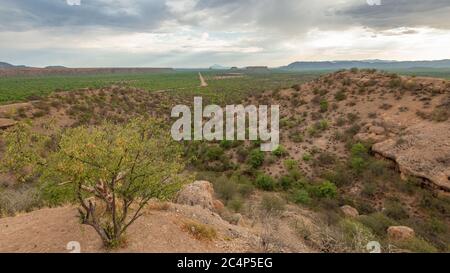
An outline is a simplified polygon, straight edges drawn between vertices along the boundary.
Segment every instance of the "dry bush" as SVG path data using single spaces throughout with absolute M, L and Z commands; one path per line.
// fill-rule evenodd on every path
M 212 227 L 192 220 L 188 220 L 183 223 L 183 224 L 182 228 L 189 233 L 199 240 L 204 240 L 211 241 L 217 238 L 217 234 L 216 230 Z
M 315 224 L 307 224 L 302 221 L 297 221 L 294 226 L 298 234 L 305 242 L 308 245 L 319 252 L 324 253 L 346 253 L 350 252 L 349 248 L 346 246 L 343 234 L 339 233 L 334 227 L 331 227 L 323 223 Z
M 4 190 L 0 192 L 0 215 L 13 216 L 21 212 L 29 212 L 41 205 L 41 201 L 39 195 L 38 189 L 30 185 L 20 185 L 17 187 L 4 189 Z

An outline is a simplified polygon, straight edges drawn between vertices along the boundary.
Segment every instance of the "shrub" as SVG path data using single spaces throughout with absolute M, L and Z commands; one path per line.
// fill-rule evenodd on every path
M 297 169 L 298 165 L 299 164 L 297 160 L 289 159 L 288 159 L 284 161 L 284 165 L 287 170 L 290 171 L 296 169 Z
M 308 191 L 301 189 L 296 191 L 295 190 L 293 197 L 295 203 L 300 204 L 306 205 L 311 203 L 311 198 L 308 192 Z
M 217 146 L 211 146 L 207 148 L 205 155 L 206 158 L 204 159 L 211 161 L 216 160 L 220 160 L 223 155 L 224 155 L 224 151 L 221 147 Z
M 355 220 L 349 219 L 344 219 L 338 224 L 342 230 L 344 235 L 344 239 L 347 245 L 354 251 L 360 253 L 367 252 L 367 243 L 373 241 L 377 238 L 372 234 L 371 230 L 359 222 Z
M 349 123 L 353 123 L 357 121 L 359 118 L 359 116 L 357 114 L 353 113 L 349 113 L 348 112 L 347 117 Z
M 415 253 L 435 253 L 439 251 L 432 245 L 424 240 L 420 238 L 412 238 L 405 241 L 402 241 L 394 243 L 396 247 L 400 249 L 405 250 L 405 249 Z
M 396 224 L 396 222 L 388 217 L 381 213 L 377 212 L 369 215 L 364 215 L 360 216 L 359 220 L 366 226 L 370 228 L 375 234 L 381 237 L 385 237 L 387 232 L 387 229 L 391 226 L 397 225 Z
M 206 240 L 210 241 L 215 239 L 217 237 L 217 233 L 215 229 L 214 228 L 192 220 L 188 220 L 190 221 L 186 221 L 183 225 L 183 229 L 188 232 L 196 238 L 196 239 L 201 240 Z
M 298 168 L 293 168 L 295 169 L 290 170 L 288 174 L 289 174 L 289 176 L 293 178 L 296 182 L 297 184 L 298 180 L 299 180 L 303 178 L 303 174 L 300 172 Z
M 288 153 L 284 147 L 280 145 L 271 153 L 275 156 L 280 157 L 286 156 Z
M 366 158 L 368 155 L 368 149 L 361 143 L 357 143 L 352 146 L 351 151 L 353 157 L 357 157 Z
M 369 197 L 374 197 L 376 193 L 377 189 L 377 185 L 375 183 L 371 182 L 366 182 L 365 184 L 364 182 L 363 188 L 361 192 L 364 196 Z
M 328 129 L 329 129 L 329 125 L 327 120 L 322 120 L 317 123 L 316 124 L 315 126 L 317 130 L 324 131 Z
M 335 198 L 337 195 L 337 186 L 329 181 L 326 180 L 320 184 L 317 188 L 316 193 L 319 198 Z
M 247 161 L 250 166 L 256 169 L 257 168 L 262 166 L 264 162 L 265 156 L 264 152 L 263 152 L 259 149 L 255 149 L 250 152 L 250 153 Z
M 331 165 L 335 163 L 336 161 L 336 157 L 331 153 L 327 152 L 323 152 L 322 154 L 321 152 L 317 158 L 317 163 L 322 166 L 329 165 Z
M 28 184 L 21 184 L 11 188 L 7 188 L 3 190 L 0 187 L 0 217 L 3 215 L 9 216 L 13 216 L 18 213 L 23 212 L 29 212 L 36 208 L 40 207 L 42 205 L 42 201 L 40 197 L 39 192 L 37 188 Z
M 387 163 L 381 160 L 374 160 L 369 163 L 368 168 L 372 174 L 378 177 L 380 177 L 384 175 L 389 172 Z
M 270 176 L 263 174 L 259 174 L 255 181 L 257 187 L 260 189 L 267 191 L 271 191 L 275 189 L 275 183 L 274 179 Z
M 304 141 L 304 137 L 302 133 L 297 131 L 294 132 L 290 134 L 290 138 L 293 142 L 298 143 L 300 143 Z
M 311 126 L 308 130 L 308 132 L 309 136 L 314 137 L 318 135 L 318 131 L 316 127 L 317 126 Z
M 344 91 L 342 90 L 338 92 L 337 92 L 334 97 L 336 101 L 342 101 L 346 99 L 347 97 Z
M 351 157 L 350 163 L 351 167 L 357 174 L 361 174 L 365 169 L 367 165 L 367 163 L 363 158 L 359 157 L 353 157 L 352 159 Z
M 351 150 L 352 156 L 350 160 L 350 167 L 356 171 L 356 173 L 361 174 L 366 168 L 368 164 L 367 159 L 369 155 L 368 153 L 368 149 L 361 143 L 357 143 L 352 146 Z
M 340 127 L 344 126 L 346 123 L 346 119 L 342 117 L 339 117 L 336 121 L 336 125 Z
M 396 78 L 394 78 L 390 80 L 389 85 L 392 88 L 400 88 L 402 85 L 402 79 L 398 77 Z
M 267 213 L 272 214 L 280 214 L 285 208 L 285 201 L 278 197 L 278 196 L 271 194 L 265 194 L 262 199 L 260 205 L 263 210 Z
M 232 148 L 233 146 L 233 141 L 227 140 L 222 140 L 220 143 L 220 147 L 226 150 Z
M 234 182 L 235 180 L 238 186 L 238 192 L 241 197 L 247 197 L 251 195 L 254 192 L 255 188 L 255 187 L 252 182 L 248 177 L 243 175 L 238 175 L 240 176 L 233 176 L 232 179 Z
M 296 182 L 294 178 L 288 175 L 284 175 L 286 176 L 282 176 L 279 180 L 279 183 L 283 190 L 289 190 L 294 184 Z
M 305 162 L 308 162 L 312 160 L 312 155 L 308 153 L 305 153 L 302 158 Z
M 235 212 L 240 212 L 242 209 L 244 204 L 241 198 L 235 198 L 231 200 L 227 203 L 227 206 Z
M 400 220 L 409 218 L 408 212 L 400 202 L 396 200 L 388 200 L 386 204 L 385 205 L 385 209 L 384 213 L 389 217 L 396 220 Z
M 222 199 L 227 202 L 234 198 L 237 193 L 239 189 L 238 185 L 235 181 L 224 176 L 220 176 L 217 180 L 211 180 L 213 181 L 214 189 L 217 195 Z
M 345 133 L 347 137 L 352 138 L 357 134 L 358 134 L 361 128 L 358 124 L 355 124 L 353 125 L 349 128 L 345 130 Z
M 238 158 L 237 158 L 240 163 L 245 162 L 249 154 L 248 150 L 243 147 L 245 146 L 240 146 L 239 148 L 238 146 L 236 153 Z
M 329 107 L 329 105 L 328 101 L 327 101 L 323 99 L 323 100 L 320 101 L 320 111 L 323 113 L 327 112 Z
M 333 168 L 335 170 L 327 172 L 324 174 L 324 178 L 325 178 L 331 182 L 338 186 L 344 186 L 350 184 L 354 179 L 350 171 L 346 168 L 339 164 Z
M 432 120 L 436 122 L 443 122 L 447 121 L 450 117 L 450 110 L 446 109 L 436 108 L 431 114 L 431 120 Z

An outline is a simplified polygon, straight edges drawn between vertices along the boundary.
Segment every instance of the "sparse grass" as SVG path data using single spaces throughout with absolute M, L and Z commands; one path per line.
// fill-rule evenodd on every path
M 424 240 L 419 238 L 411 238 L 411 239 L 404 241 L 397 242 L 393 243 L 393 247 L 402 251 L 403 250 L 409 251 L 415 253 L 435 253 L 438 251 L 435 247 Z
M 183 223 L 182 228 L 193 236 L 197 239 L 200 240 L 204 240 L 211 241 L 217 238 L 217 231 L 212 227 L 192 220 L 188 220 Z
M 276 195 L 274 194 L 265 194 L 262 199 L 260 205 L 262 209 L 266 212 L 270 214 L 279 214 L 285 210 L 285 208 L 286 202 Z
M 334 97 L 335 97 L 335 100 L 338 101 L 342 101 L 346 99 L 347 97 L 345 93 L 346 92 L 342 90 L 338 92 L 337 92 Z
M 13 188 L 2 189 L 0 185 L 0 218 L 2 215 L 7 216 L 13 216 L 18 213 L 25 212 L 29 212 L 37 208 L 43 204 L 39 194 L 38 188 L 28 183 L 24 184 L 18 185 Z

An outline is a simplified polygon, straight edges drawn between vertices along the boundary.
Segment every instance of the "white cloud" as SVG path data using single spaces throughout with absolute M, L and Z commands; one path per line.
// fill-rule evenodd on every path
M 81 0 L 66 0 L 67 4 L 71 6 L 77 6 L 81 5 Z

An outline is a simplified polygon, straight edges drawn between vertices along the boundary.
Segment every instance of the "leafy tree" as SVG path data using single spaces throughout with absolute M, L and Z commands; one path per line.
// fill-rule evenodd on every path
M 181 160 L 182 148 L 170 138 L 169 131 L 164 129 L 161 124 L 155 120 L 136 119 L 125 125 L 117 125 L 109 123 L 94 127 L 80 127 L 68 130 L 62 134 L 54 151 L 50 151 L 48 155 L 42 156 L 42 151 L 31 146 L 23 145 L 21 153 L 29 152 L 38 164 L 36 168 L 41 170 L 40 179 L 44 195 L 54 203 L 68 199 L 79 203 L 79 213 L 81 222 L 94 228 L 101 238 L 106 247 L 115 247 L 119 245 L 128 227 L 143 215 L 143 210 L 145 206 L 152 198 L 167 199 L 179 190 L 183 183 L 178 174 L 185 168 Z M 12 140 L 21 132 L 12 132 L 7 137 L 9 148 L 16 146 Z

